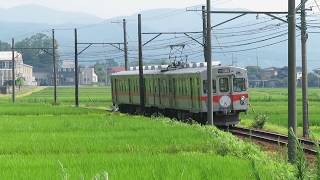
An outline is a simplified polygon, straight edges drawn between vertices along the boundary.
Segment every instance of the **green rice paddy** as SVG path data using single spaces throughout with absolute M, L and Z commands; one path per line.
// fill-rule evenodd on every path
M 250 101 L 251 107 L 247 114 L 242 114 L 242 124 L 246 126 L 250 126 L 253 120 L 257 114 L 264 114 L 268 116 L 268 120 L 266 124 L 266 129 L 275 131 L 283 133 L 287 133 L 288 119 L 288 97 L 287 89 L 281 88 L 274 89 L 250 89 Z M 309 117 L 311 133 L 315 138 L 320 139 L 320 104 L 320 89 L 309 89 Z M 302 90 L 298 89 L 297 94 L 297 121 L 298 131 L 299 135 L 302 135 L 302 100 L 301 91 Z
M 9 97 L 0 97 L 0 179 L 108 179 L 158 179 L 258 179 L 294 179 L 294 168 L 286 163 L 285 157 L 277 154 L 272 155 L 262 152 L 258 147 L 238 139 L 227 133 L 222 132 L 213 127 L 202 127 L 198 125 L 187 125 L 164 118 L 153 118 L 134 116 L 108 112 L 104 110 L 111 105 L 110 89 L 103 87 L 82 87 L 80 91 L 80 108 L 73 107 L 74 101 L 73 88 L 58 88 L 59 105 L 52 105 L 52 88 L 48 88 L 17 99 L 17 104 L 12 104 Z M 244 122 L 249 122 L 254 115 L 249 113 Z M 257 106 L 254 99 L 252 101 L 253 107 Z M 276 124 L 276 120 L 268 123 Z

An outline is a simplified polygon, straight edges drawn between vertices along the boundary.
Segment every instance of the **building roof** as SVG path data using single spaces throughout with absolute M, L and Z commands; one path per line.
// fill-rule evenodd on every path
M 112 67 L 111 70 L 112 75 L 114 73 L 115 73 L 123 71 L 125 71 L 125 68 L 123 67 Z
M 12 52 L 10 51 L 0 51 L 0 61 L 5 61 L 12 60 Z M 23 61 L 22 54 L 17 52 L 17 51 L 14 52 L 15 56 L 15 60 L 18 61 Z

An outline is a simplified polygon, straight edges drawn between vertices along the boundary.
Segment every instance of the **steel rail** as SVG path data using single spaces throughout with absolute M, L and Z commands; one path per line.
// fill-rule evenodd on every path
M 237 136 L 239 136 L 254 139 L 261 141 L 278 145 L 287 146 L 288 144 L 288 136 L 276 133 L 261 130 L 253 129 L 238 127 L 231 127 L 225 130 Z M 299 138 L 299 140 L 302 145 L 303 149 L 305 153 L 313 155 L 317 155 L 318 152 L 315 149 L 315 145 L 318 144 L 314 142 L 309 140 Z

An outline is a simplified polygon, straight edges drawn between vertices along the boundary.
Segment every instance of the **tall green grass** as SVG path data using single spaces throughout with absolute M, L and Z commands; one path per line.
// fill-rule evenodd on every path
M 0 98 L 0 179 L 90 179 L 97 178 L 122 179 L 259 179 L 294 179 L 295 171 L 294 167 L 279 159 L 274 159 L 255 146 L 238 139 L 213 127 L 194 125 L 189 125 L 163 118 L 134 116 L 107 112 L 98 108 L 78 108 L 72 107 L 74 100 L 73 87 L 58 88 L 59 106 L 52 106 L 52 87 L 25 97 L 18 98 L 16 104 L 9 103 L 9 98 Z M 85 107 L 106 107 L 111 105 L 111 96 L 109 88 L 101 87 L 82 87 L 80 93 L 80 104 Z
M 97 109 L 81 108 L 72 107 L 73 101 L 72 88 L 59 89 L 60 106 L 51 106 L 52 89 L 49 88 L 26 97 L 18 98 L 17 104 L 8 103 L 9 99 L 0 99 L 0 179 L 90 179 L 94 178 L 125 179 L 252 179 L 258 176 L 262 179 L 292 179 L 294 175 L 294 168 L 283 161 L 270 158 L 256 147 L 235 138 L 231 135 L 220 131 L 212 127 L 202 127 L 198 125 L 188 125 L 162 118 L 151 118 L 112 113 Z M 105 88 L 88 88 L 82 88 L 82 96 L 81 103 L 87 106 L 106 106 L 111 104 L 111 95 L 104 96 Z M 252 162 L 256 162 L 253 169 Z M 96 104 L 92 103 L 93 99 Z

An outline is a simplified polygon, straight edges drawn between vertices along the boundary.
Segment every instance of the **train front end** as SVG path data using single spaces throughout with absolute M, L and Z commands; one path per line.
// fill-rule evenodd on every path
M 240 121 L 240 113 L 248 111 L 249 106 L 248 83 L 247 72 L 245 69 L 237 67 L 227 67 L 219 66 L 213 68 L 213 102 L 214 124 L 218 126 L 232 126 L 238 124 Z

